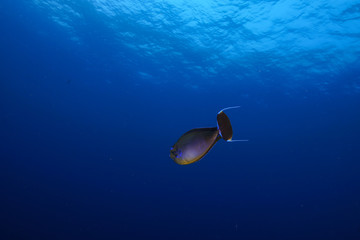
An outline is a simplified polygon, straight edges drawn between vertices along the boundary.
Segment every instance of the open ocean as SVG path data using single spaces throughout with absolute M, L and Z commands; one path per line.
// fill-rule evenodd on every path
M 316 1 L 274 0 L 262 1 L 214 0 L 0 0 L 0 240 L 131 240 L 135 239 L 176 240 L 235 240 L 360 240 L 360 2 L 353 0 L 320 0 Z M 185 166 L 176 164 L 169 156 L 170 149 L 183 133 L 193 128 L 216 126 L 216 115 L 221 109 L 233 106 L 242 107 L 226 111 L 231 121 L 235 139 L 246 139 L 250 141 L 228 143 L 221 139 L 201 161 Z

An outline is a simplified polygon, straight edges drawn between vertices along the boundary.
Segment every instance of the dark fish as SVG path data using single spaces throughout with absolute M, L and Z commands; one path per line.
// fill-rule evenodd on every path
M 228 117 L 223 111 L 229 109 L 238 107 L 230 107 L 222 110 L 218 112 L 217 117 L 217 127 L 209 128 L 199 128 L 193 129 L 183 134 L 180 138 L 170 150 L 170 157 L 177 163 L 181 165 L 185 165 L 193 163 L 199 160 L 205 156 L 215 144 L 219 140 L 222 138 L 228 142 L 237 141 L 248 141 L 246 140 L 232 140 L 233 133 L 232 128 L 230 121 Z

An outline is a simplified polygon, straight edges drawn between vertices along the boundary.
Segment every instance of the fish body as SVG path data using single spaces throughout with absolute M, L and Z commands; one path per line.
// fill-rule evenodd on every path
M 219 134 L 219 130 L 215 127 L 211 128 L 199 128 L 193 129 L 183 134 L 177 142 L 172 148 L 170 152 L 170 157 L 177 163 L 181 165 L 185 165 L 190 164 L 199 160 L 207 154 L 208 152 L 221 137 Z
M 217 127 L 207 128 L 196 128 L 189 131 L 182 135 L 179 139 L 173 146 L 170 151 L 170 156 L 177 164 L 184 165 L 190 164 L 195 162 L 199 160 L 205 156 L 215 144 L 219 140 L 222 138 L 227 141 L 231 141 L 233 133 L 230 121 L 226 114 L 222 110 L 217 114 Z

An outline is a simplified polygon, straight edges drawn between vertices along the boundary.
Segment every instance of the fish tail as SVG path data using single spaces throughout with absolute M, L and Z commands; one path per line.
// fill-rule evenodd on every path
M 225 114 L 222 109 L 217 115 L 217 127 L 219 131 L 220 136 L 225 140 L 227 141 L 231 141 L 232 140 L 233 132 L 230 120 L 226 114 Z M 230 108 L 225 108 L 228 109 Z

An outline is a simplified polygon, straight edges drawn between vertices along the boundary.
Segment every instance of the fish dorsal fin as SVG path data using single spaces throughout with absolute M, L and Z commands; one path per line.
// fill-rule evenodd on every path
M 233 109 L 241 107 L 239 106 L 235 106 L 231 107 L 228 107 L 223 109 L 218 112 L 217 117 L 217 128 L 218 126 L 220 136 L 226 141 L 228 142 L 232 142 L 249 141 L 247 140 L 232 140 L 233 132 L 230 120 L 226 114 L 223 111 L 230 109 Z

